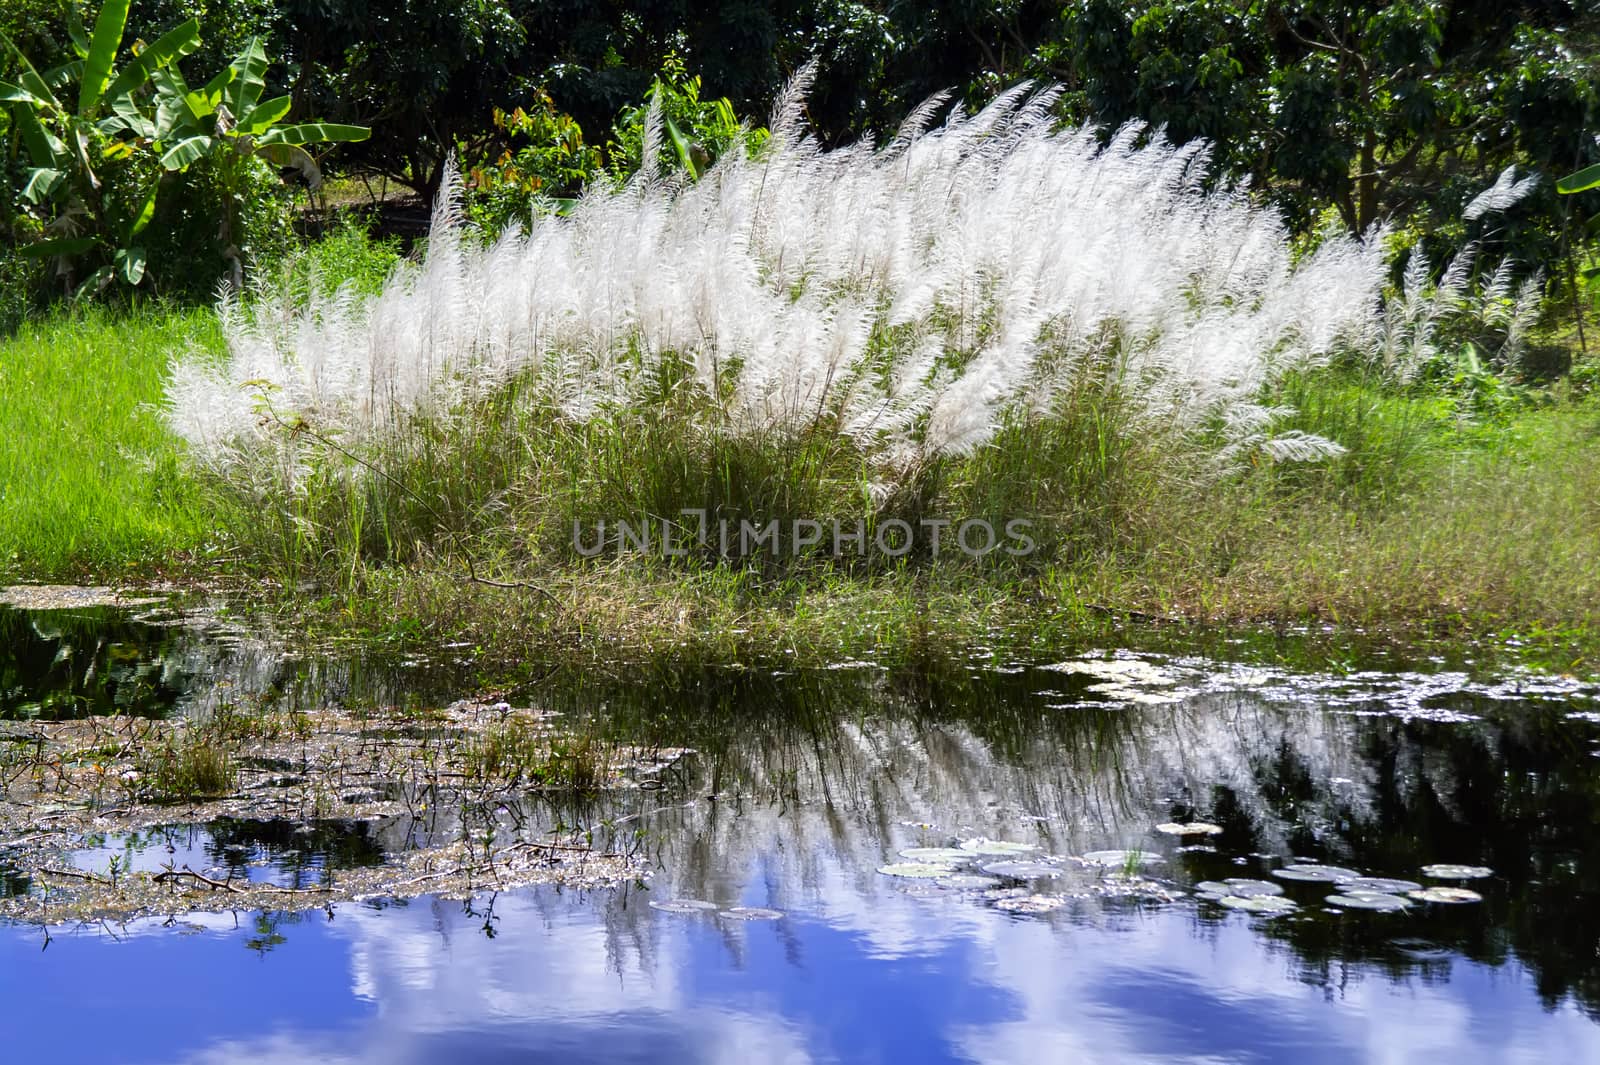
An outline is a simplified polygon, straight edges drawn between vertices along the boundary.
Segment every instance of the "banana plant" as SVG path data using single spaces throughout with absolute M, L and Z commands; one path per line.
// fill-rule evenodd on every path
M 1600 265 L 1595 265 L 1590 252 L 1592 239 L 1600 236 L 1600 211 L 1586 220 L 1578 230 L 1579 253 L 1591 264 L 1580 270 L 1575 264 L 1571 239 L 1564 230 L 1564 238 L 1567 242 L 1567 266 L 1573 294 L 1573 307 L 1581 348 L 1587 352 L 1587 339 L 1584 333 L 1581 293 L 1578 280 L 1581 276 L 1586 286 L 1600 281 Z M 1600 164 L 1594 164 L 1557 180 L 1557 191 L 1562 195 L 1575 195 L 1600 188 Z M 1600 292 L 1593 296 L 1594 305 L 1600 306 Z M 1600 136 L 1595 141 L 1600 146 Z
M 247 168 L 258 158 L 281 168 L 298 168 L 309 187 L 321 183 L 321 171 L 306 146 L 365 140 L 371 134 L 368 127 L 320 122 L 280 125 L 292 106 L 288 95 L 262 99 L 268 62 L 259 38 L 253 38 L 230 64 L 198 90 L 191 90 L 176 66 L 168 65 L 152 75 L 158 98 L 154 130 L 163 168 L 180 172 L 202 159 L 210 159 L 228 195 L 228 206 L 220 220 L 218 237 L 236 285 L 242 280 L 242 262 L 233 241 L 240 191 L 246 186 Z
M 43 238 L 20 249 L 29 257 L 58 259 L 59 273 L 70 274 L 75 260 L 99 249 L 110 260 L 78 288 L 103 286 L 115 277 L 135 286 L 144 278 L 145 250 L 135 242 L 153 216 L 160 173 L 130 196 L 112 194 L 101 177 L 105 163 L 127 158 L 155 133 L 152 121 L 141 105 L 140 95 L 151 78 L 200 46 L 199 23 L 192 18 L 136 52 L 120 71 L 116 69 L 131 0 L 106 0 L 89 35 L 75 20 L 71 27 L 76 60 L 41 73 L 3 32 L 0 43 L 14 57 L 19 72 L 15 82 L 0 81 L 0 104 L 8 108 L 26 156 L 19 201 L 49 214 Z
M 1600 188 L 1600 164 L 1594 164 L 1558 180 L 1557 185 L 1559 193 L 1567 195 L 1575 194 Z

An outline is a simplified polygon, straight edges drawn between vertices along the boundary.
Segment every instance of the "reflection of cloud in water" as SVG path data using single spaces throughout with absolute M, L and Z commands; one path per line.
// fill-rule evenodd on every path
M 869 999 L 907 968 L 882 959 L 870 938 L 853 930 L 842 953 L 828 923 L 793 917 L 790 925 L 718 929 L 706 920 L 659 915 L 631 899 L 619 942 L 616 907 L 598 896 L 585 905 L 546 892 L 499 899 L 500 936 L 490 941 L 455 904 L 344 912 L 329 933 L 348 945 L 352 986 L 376 1011 L 354 1027 L 331 1032 L 295 1032 L 216 1044 L 189 1059 L 196 1062 L 330 1062 L 369 1065 L 431 1060 L 540 1060 L 737 1063 L 853 1060 L 851 1035 L 786 1004 L 776 987 L 786 980 L 810 979 L 865 998 L 877 1039 L 901 1026 L 928 1023 L 889 994 L 880 1010 Z M 1458 960 L 1449 980 L 1392 982 L 1351 971 L 1330 989 L 1303 980 L 1293 955 L 1262 941 L 1243 919 L 1199 927 L 1177 909 L 1119 918 L 1106 929 L 1007 918 L 993 911 L 889 895 L 870 907 L 888 924 L 911 929 L 930 951 L 943 947 L 948 980 L 1003 997 L 1006 1007 L 995 1016 L 975 1018 L 959 1006 L 931 1021 L 949 1057 L 988 1063 L 1287 1060 L 1396 1062 L 1597 1060 L 1600 1030 L 1571 1008 L 1545 1015 L 1515 970 L 1495 972 Z M 738 948 L 747 935 L 794 940 L 788 954 L 765 950 L 752 962 Z M 865 902 L 831 898 L 831 912 L 867 913 Z M 842 875 L 826 882 L 849 894 L 852 880 Z
M 1260 926 L 1237 914 L 1213 920 L 1186 901 L 1147 910 L 1090 898 L 1049 919 L 1009 918 L 972 897 L 928 897 L 873 870 L 900 847 L 976 835 L 1035 840 L 1052 853 L 1133 846 L 1162 850 L 1176 867 L 1179 842 L 1149 831 L 1181 805 L 1204 815 L 1219 792 L 1226 795 L 1225 851 L 1283 851 L 1299 825 L 1378 818 L 1388 788 L 1449 790 L 1460 763 L 1422 750 L 1393 720 L 1319 713 L 1249 694 L 1210 692 L 1174 705 L 1048 719 L 1002 734 L 977 717 L 938 721 L 903 713 L 821 715 L 805 726 L 745 731 L 695 768 L 686 793 L 649 792 L 620 799 L 642 810 L 658 872 L 649 898 L 681 896 L 783 909 L 791 915 L 777 924 L 724 923 L 651 911 L 640 892 L 579 898 L 544 890 L 499 898 L 495 940 L 456 904 L 419 902 L 382 910 L 346 907 L 319 934 L 347 953 L 351 993 L 374 1012 L 350 1028 L 216 1044 L 195 1060 L 392 1062 L 537 1057 L 553 1060 L 736 1062 L 923 1059 L 870 1053 L 858 1042 L 924 1036 L 946 1057 L 982 1062 L 1229 1061 L 1600 1060 L 1600 1030 L 1568 1003 L 1546 1013 L 1517 960 L 1493 967 L 1457 956 L 1423 971 L 1358 960 L 1348 940 L 1328 956 L 1288 942 L 1286 924 Z M 1387 735 L 1395 761 L 1381 772 L 1369 741 Z M 1492 750 L 1497 727 L 1481 722 L 1465 742 Z M 1391 917 L 1341 917 L 1356 931 Z
M 1268 952 L 1243 920 L 1228 923 L 1203 940 L 1183 920 L 1138 920 L 1111 942 L 1099 941 L 1082 950 L 1014 923 L 995 938 L 989 971 L 1017 998 L 1016 1015 L 996 1025 L 963 1027 L 951 1033 L 952 1042 L 971 1060 L 989 1063 L 1036 1061 L 1237 1061 L 1247 1057 L 1236 1048 L 1248 1044 L 1261 1060 L 1413 1063 L 1426 1060 L 1477 1061 L 1593 1061 L 1600 1055 L 1600 1030 L 1571 1006 L 1546 1016 L 1530 995 L 1513 996 L 1508 975 L 1460 961 L 1451 984 L 1429 986 L 1417 979 L 1398 986 L 1384 979 L 1353 979 L 1328 992 L 1298 980 L 1292 956 Z M 1241 1025 L 1253 1029 L 1245 1038 L 1218 1037 Z
M 348 941 L 353 992 L 377 1007 L 372 1020 L 356 1032 L 276 1034 L 262 1039 L 217 1044 L 192 1057 L 191 1062 L 276 1062 L 397 1063 L 419 1060 L 520 1060 L 510 1050 L 524 1046 L 539 1053 L 538 1060 L 620 1060 L 689 1061 L 731 1065 L 812 1061 L 801 1027 L 756 1003 L 699 1002 L 683 980 L 695 969 L 683 928 L 665 922 L 648 931 L 649 949 L 618 951 L 606 927 L 551 895 L 502 896 L 495 905 L 505 937 L 489 940 L 455 903 L 344 911 L 333 927 L 334 936 Z M 631 1053 L 634 1048 L 649 1050 L 648 1057 Z M 467 1051 L 481 1046 L 483 1058 Z
M 1102 711 L 1054 708 L 982 692 L 952 713 L 933 695 L 868 682 L 815 711 L 757 716 L 755 698 L 734 705 L 723 734 L 706 734 L 686 787 L 603 799 L 626 833 L 642 825 L 657 872 L 651 892 L 577 897 L 546 890 L 500 897 L 495 939 L 455 903 L 340 908 L 335 922 L 287 931 L 286 953 L 305 943 L 348 973 L 349 1020 L 213 1044 L 192 1061 L 400 1063 L 427 1060 L 554 1060 L 692 1062 L 922 1061 L 926 1055 L 872 1051 L 921 1036 L 942 1056 L 982 1062 L 1600 1060 L 1600 1030 L 1568 1003 L 1546 1014 L 1515 953 L 1494 945 L 1505 924 L 1449 943 L 1506 962 L 1496 967 L 1454 956 L 1422 970 L 1382 958 L 1361 935 L 1408 935 L 1411 918 L 1353 915 L 1345 926 L 1254 923 L 1240 914 L 1217 918 L 1186 901 L 1151 909 L 1091 898 L 1047 919 L 1010 918 L 971 896 L 921 897 L 928 889 L 873 872 L 901 848 L 979 835 L 1038 842 L 1046 854 L 1135 847 L 1167 855 L 1158 875 L 1182 868 L 1181 841 L 1151 832 L 1157 823 L 1193 815 L 1224 824 L 1219 862 L 1248 851 L 1282 854 L 1311 838 L 1333 853 L 1364 834 L 1414 840 L 1439 822 L 1407 819 L 1408 804 L 1449 810 L 1452 795 L 1499 793 L 1522 729 L 1537 735 L 1534 715 L 1442 725 L 1417 698 L 1384 695 L 1404 712 L 1375 718 L 1356 693 L 1252 683 L 1188 693 L 1182 703 Z M 656 912 L 644 900 L 676 896 L 784 909 L 784 922 L 745 924 Z M 1518 823 L 1504 812 L 1476 829 L 1509 832 Z M 1325 694 L 1346 713 L 1317 713 Z M 236 669 L 246 687 L 273 683 Z

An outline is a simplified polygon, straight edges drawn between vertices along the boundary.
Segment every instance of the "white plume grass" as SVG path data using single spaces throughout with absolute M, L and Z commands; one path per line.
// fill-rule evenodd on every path
M 931 458 L 982 448 L 1015 410 L 1047 417 L 1055 398 L 1089 376 L 1118 386 L 1138 425 L 1165 432 L 1222 428 L 1221 452 L 1258 448 L 1269 460 L 1310 460 L 1338 453 L 1335 443 L 1302 433 L 1273 437 L 1258 399 L 1275 376 L 1355 350 L 1406 363 L 1453 283 L 1448 277 L 1421 300 L 1426 267 L 1416 253 L 1399 310 L 1383 314 L 1383 240 L 1333 235 L 1295 265 L 1281 218 L 1234 185 L 1207 185 L 1209 149 L 1196 141 L 1177 148 L 1139 125 L 1123 127 L 1104 146 L 1093 128 L 1054 129 L 1049 110 L 1055 90 L 1012 89 L 980 112 L 928 128 L 943 100 L 921 107 L 883 150 L 865 143 L 826 152 L 803 132 L 804 76 L 781 95 L 770 144 L 757 159 L 730 152 L 695 183 L 661 177 L 650 164 L 660 140 L 647 138 L 645 169 L 624 188 L 590 190 L 567 217 L 545 216 L 486 245 L 463 229 L 455 169 L 446 174 L 424 261 L 398 270 L 375 297 L 311 294 L 303 301 L 222 302 L 226 358 L 178 360 L 168 390 L 168 420 L 200 462 L 234 479 L 295 481 L 297 426 L 338 441 L 341 453 L 375 454 L 422 422 L 449 418 L 512 384 L 576 424 L 648 401 L 679 365 L 701 398 L 706 431 L 743 435 L 837 432 L 858 448 L 886 484 Z
M 1508 166 L 1500 174 L 1494 184 L 1471 200 L 1463 211 L 1463 219 L 1473 222 L 1488 214 L 1506 211 L 1530 195 L 1539 182 L 1539 175 L 1534 174 L 1520 180 L 1516 179 L 1514 166 Z

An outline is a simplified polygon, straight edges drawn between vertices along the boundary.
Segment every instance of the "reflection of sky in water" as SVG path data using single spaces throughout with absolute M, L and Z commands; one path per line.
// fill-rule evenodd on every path
M 1075 923 L 1010 918 L 961 900 L 932 901 L 880 890 L 869 902 L 910 940 L 889 948 L 858 927 L 865 900 L 820 899 L 842 922 L 798 912 L 782 922 L 728 924 L 649 911 L 638 898 L 581 900 L 540 891 L 500 897 L 494 939 L 457 903 L 416 902 L 383 910 L 343 906 L 332 923 L 318 911 L 278 928 L 285 941 L 263 954 L 245 948 L 260 932 L 245 918 L 205 917 L 214 930 L 191 936 L 153 928 L 119 943 L 91 934 L 58 935 L 41 957 L 37 932 L 0 932 L 0 1031 L 13 1061 L 487 1062 L 1136 1061 L 1600 1061 L 1600 1030 L 1572 1006 L 1546 1012 L 1515 962 L 1496 970 L 1455 958 L 1445 979 L 1412 975 L 1399 982 L 1359 967 L 1311 978 L 1292 953 L 1267 943 L 1242 916 L 1202 925 L 1184 905 Z M 759 901 L 760 887 L 747 884 L 746 901 Z M 830 895 L 850 879 L 828 877 Z
M 501 896 L 492 939 L 460 904 L 425 900 L 384 908 L 344 905 L 261 928 L 249 916 L 189 918 L 209 930 L 191 935 L 151 922 L 117 942 L 96 931 L 59 934 L 42 955 L 38 931 L 0 927 L 0 1045 L 15 1062 L 765 1062 L 1429 1061 L 1600 1061 L 1600 1029 L 1571 999 L 1594 1002 L 1596 875 L 1587 840 L 1596 818 L 1592 724 L 1566 717 L 1580 704 L 1564 689 L 1544 711 L 1513 703 L 1526 684 L 1473 689 L 1460 678 L 1393 675 L 1288 680 L 1259 670 L 1197 678 L 1170 667 L 1182 704 L 1085 711 L 1064 672 L 897 692 L 863 678 L 838 693 L 798 686 L 679 688 L 685 707 L 718 709 L 692 726 L 704 753 L 669 791 L 628 793 L 606 800 L 647 830 L 657 898 L 678 895 L 787 910 L 781 923 L 732 923 L 652 911 L 639 894 L 575 896 L 544 889 Z M 919 898 L 919 887 L 873 873 L 900 848 L 977 834 L 1036 841 L 1050 854 L 1129 846 L 1163 852 L 1162 874 L 1185 886 L 1204 877 L 1265 874 L 1246 854 L 1312 854 L 1381 875 L 1415 876 L 1426 861 L 1480 861 L 1497 869 L 1481 906 L 1262 925 L 1183 901 L 1153 909 L 1092 900 L 1047 918 L 1012 918 L 971 897 Z M 237 829 L 208 848 L 185 835 L 137 860 L 135 868 L 302 853 L 292 832 Z M 1184 853 L 1150 827 L 1188 812 L 1227 825 L 1216 854 Z M 1417 935 L 1469 952 L 1423 966 L 1398 962 L 1383 940 Z M 330 824 L 315 845 L 364 861 L 375 842 Z M 571 698 L 628 722 L 626 703 L 581 691 Z M 653 719 L 659 686 L 638 704 L 634 727 Z M 1299 885 L 1290 894 L 1320 911 L 1320 890 Z M 80 867 L 103 868 L 111 848 L 81 855 Z M 1547 1010 L 1531 967 L 1547 982 Z

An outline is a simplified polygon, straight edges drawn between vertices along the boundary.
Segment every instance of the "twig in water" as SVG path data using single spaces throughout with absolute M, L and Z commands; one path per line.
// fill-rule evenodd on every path
M 88 881 L 107 886 L 114 886 L 111 881 L 96 875 L 75 870 L 71 870 L 49 867 L 45 867 L 38 870 L 39 874 L 45 874 Z
M 216 880 L 193 871 L 186 866 L 183 870 L 168 869 L 158 874 L 151 879 L 156 883 L 176 882 L 185 878 L 190 878 L 194 881 L 209 886 L 214 890 L 223 889 L 235 893 L 244 893 L 244 889 L 232 884 L 231 880 L 223 881 Z

